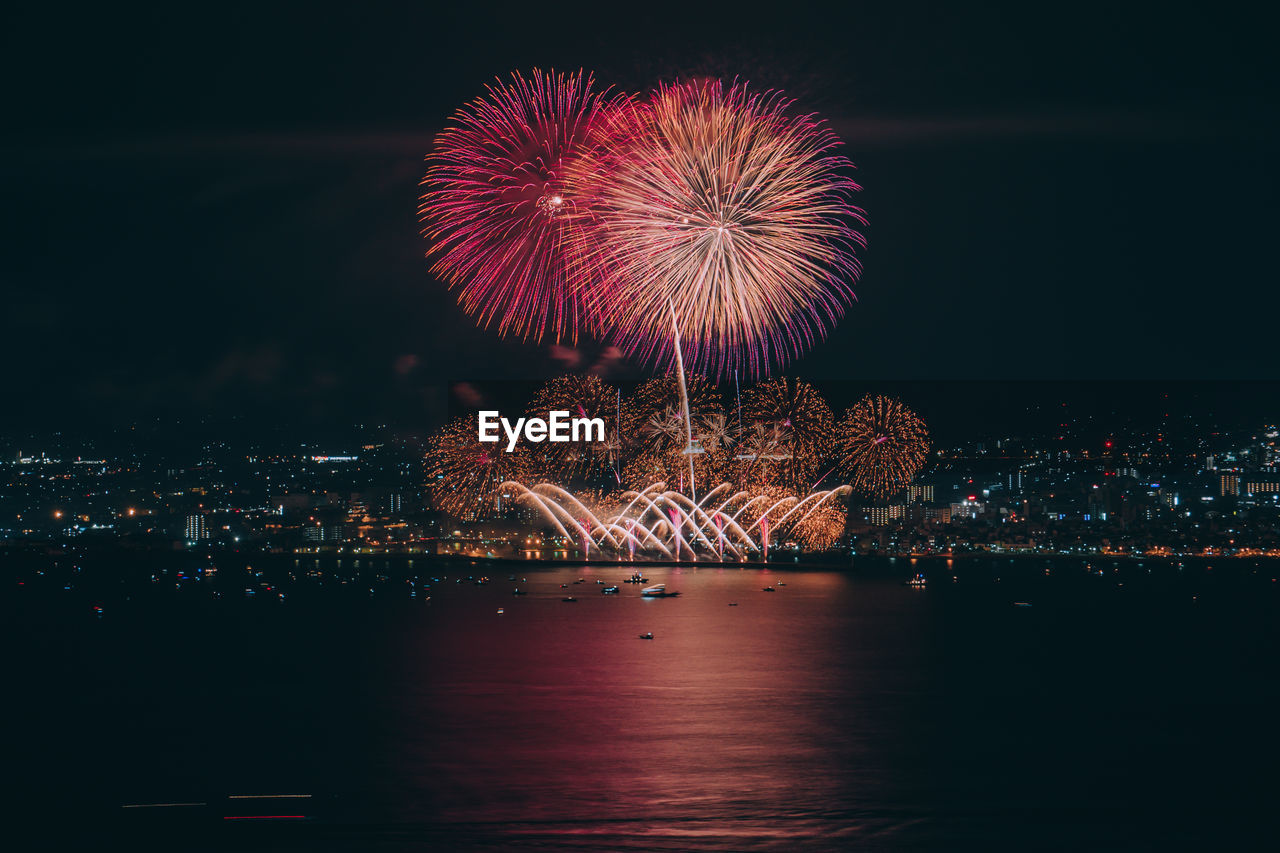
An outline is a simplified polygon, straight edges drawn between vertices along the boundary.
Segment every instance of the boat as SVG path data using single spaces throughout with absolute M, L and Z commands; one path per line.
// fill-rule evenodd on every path
M 528 595 L 527 591 L 522 590 L 517 588 L 513 590 L 513 596 L 519 596 Z
M 647 582 L 648 579 L 643 577 L 639 572 L 635 572 L 631 577 L 623 582 L 637 584 Z
M 728 606 L 734 607 L 738 606 L 738 603 L 736 602 L 730 602 Z
M 904 585 L 915 587 L 923 587 L 927 585 L 927 580 L 922 573 L 916 573 L 913 577 L 905 581 L 904 580 Z
M 665 589 L 665 584 L 660 584 L 644 589 L 641 594 L 644 597 L 675 597 L 681 594 L 678 592 L 670 592 Z
M 763 588 L 762 587 L 762 591 L 767 592 L 774 592 L 776 591 L 774 587 L 772 586 L 767 586 Z
M 654 636 L 651 631 L 644 634 L 639 635 L 639 639 L 649 640 L 653 640 Z
M 1030 607 L 1034 606 L 1031 603 L 1023 601 L 1016 601 L 1013 606 L 1020 607 Z
M 602 594 L 615 594 L 620 592 L 620 588 L 617 585 L 613 586 L 606 587 L 602 589 Z
M 571 596 L 569 596 L 562 599 L 563 602 L 572 603 L 576 603 L 577 599 Z

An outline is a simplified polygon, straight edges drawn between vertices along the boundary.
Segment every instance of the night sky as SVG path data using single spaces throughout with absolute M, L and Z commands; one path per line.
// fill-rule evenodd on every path
M 1280 297 L 1272 257 L 1276 224 L 1276 71 L 1271 28 L 1218 5 L 1130 7 L 1022 4 L 842 4 L 828 8 L 781 2 L 757 12 L 742 4 L 545 4 L 409 4 L 395 11 L 304 5 L 287 11 L 224 3 L 133 13 L 108 5 L 12 11 L 0 37 L 8 122 L 0 168 L 8 215 L 0 252 L 4 297 L 0 328 L 6 383 L 0 425 L 14 427 L 208 414 L 320 421 L 382 419 L 431 425 L 443 415 L 449 382 L 537 379 L 597 362 L 602 347 L 589 342 L 575 352 L 507 342 L 476 328 L 428 273 L 415 213 L 423 155 L 453 109 L 514 69 L 584 67 L 629 91 L 644 91 L 659 79 L 714 74 L 780 88 L 831 120 L 856 164 L 870 223 L 858 303 L 830 337 L 789 370 L 811 379 L 1274 379 Z M 622 381 L 643 375 L 622 365 L 611 376 Z

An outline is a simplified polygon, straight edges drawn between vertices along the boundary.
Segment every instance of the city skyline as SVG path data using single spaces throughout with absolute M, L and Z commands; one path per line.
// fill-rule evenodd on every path
M 1019 426 L 1002 428 L 987 417 L 960 437 L 934 427 L 933 444 L 923 468 L 904 485 L 880 497 L 858 493 L 847 496 L 848 519 L 828 547 L 833 555 L 872 553 L 960 553 L 991 548 L 1049 553 L 1095 552 L 1141 553 L 1191 555 L 1208 548 L 1249 553 L 1276 548 L 1280 502 L 1276 419 L 1258 420 L 1244 412 L 1202 409 L 1194 382 L 1179 395 L 1155 392 L 1166 385 L 1128 387 L 1127 399 L 1158 398 L 1167 410 L 1126 411 L 1114 401 L 1082 411 L 1080 405 L 1034 405 L 1022 413 Z M 6 452 L 0 539 L 15 545 L 49 542 L 160 547 L 172 542 L 244 553 L 364 547 L 396 553 L 448 553 L 447 541 L 471 541 L 481 530 L 500 530 L 512 542 L 530 534 L 557 537 L 545 519 L 515 506 L 514 493 L 504 493 L 496 513 L 443 514 L 437 504 L 429 435 L 377 424 L 351 425 L 345 438 L 316 438 L 280 425 L 266 434 L 221 433 L 215 420 L 204 425 L 205 434 L 187 427 L 185 445 L 156 441 L 177 425 L 161 423 L 88 439 L 73 434 L 27 435 L 25 450 L 14 435 L 0 437 Z M 563 529 L 555 544 L 561 559 L 584 559 L 580 542 L 563 539 Z M 575 476 L 561 482 L 590 490 L 606 487 L 605 481 Z M 1064 395 L 1042 387 L 1045 404 Z M 1239 528 L 1238 542 L 1218 532 Z M 842 480 L 827 471 L 828 488 Z

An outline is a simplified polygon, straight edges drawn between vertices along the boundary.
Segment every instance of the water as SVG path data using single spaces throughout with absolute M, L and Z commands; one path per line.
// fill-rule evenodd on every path
M 206 582 L 170 592 L 170 581 L 7 592 L 13 723 L 11 797 L 48 838 L 68 829 L 94 836 L 126 832 L 212 847 L 361 850 L 420 845 L 442 849 L 763 850 L 882 848 L 1166 849 L 1171 846 L 1248 847 L 1265 839 L 1277 789 L 1276 582 L 1277 565 L 1239 561 L 1188 564 L 984 559 L 857 562 L 853 571 L 647 568 L 646 576 L 684 594 L 676 599 L 644 600 L 635 584 L 601 595 L 630 572 L 616 565 L 555 569 L 394 561 L 364 560 L 360 583 L 280 583 L 287 600 L 243 595 L 242 568 L 223 568 L 215 601 Z M 281 558 L 265 564 L 267 578 L 312 567 Z M 919 569 L 931 578 L 927 590 L 908 589 L 901 580 Z M 225 817 L 304 815 L 306 820 L 228 821 Z M 188 807 L 121 809 L 149 803 L 205 803 Z M 432 588 L 409 597 L 412 572 Z M 458 578 L 482 572 L 494 578 L 484 587 Z M 309 794 L 265 801 L 228 795 Z

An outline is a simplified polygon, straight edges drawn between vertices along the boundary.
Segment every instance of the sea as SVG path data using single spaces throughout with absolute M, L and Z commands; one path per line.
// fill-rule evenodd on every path
M 8 559 L 0 608 L 4 624 L 8 831 L 26 849 L 88 849 L 123 843 L 134 849 L 675 851 L 1275 849 L 1280 771 L 1279 560 L 1001 557 L 852 557 L 834 564 L 668 565 L 616 562 L 571 565 L 397 557 L 149 555 L 110 552 L 47 563 Z M 680 595 L 647 599 L 640 590 L 653 583 Z M 623 583 L 638 568 L 646 583 Z

